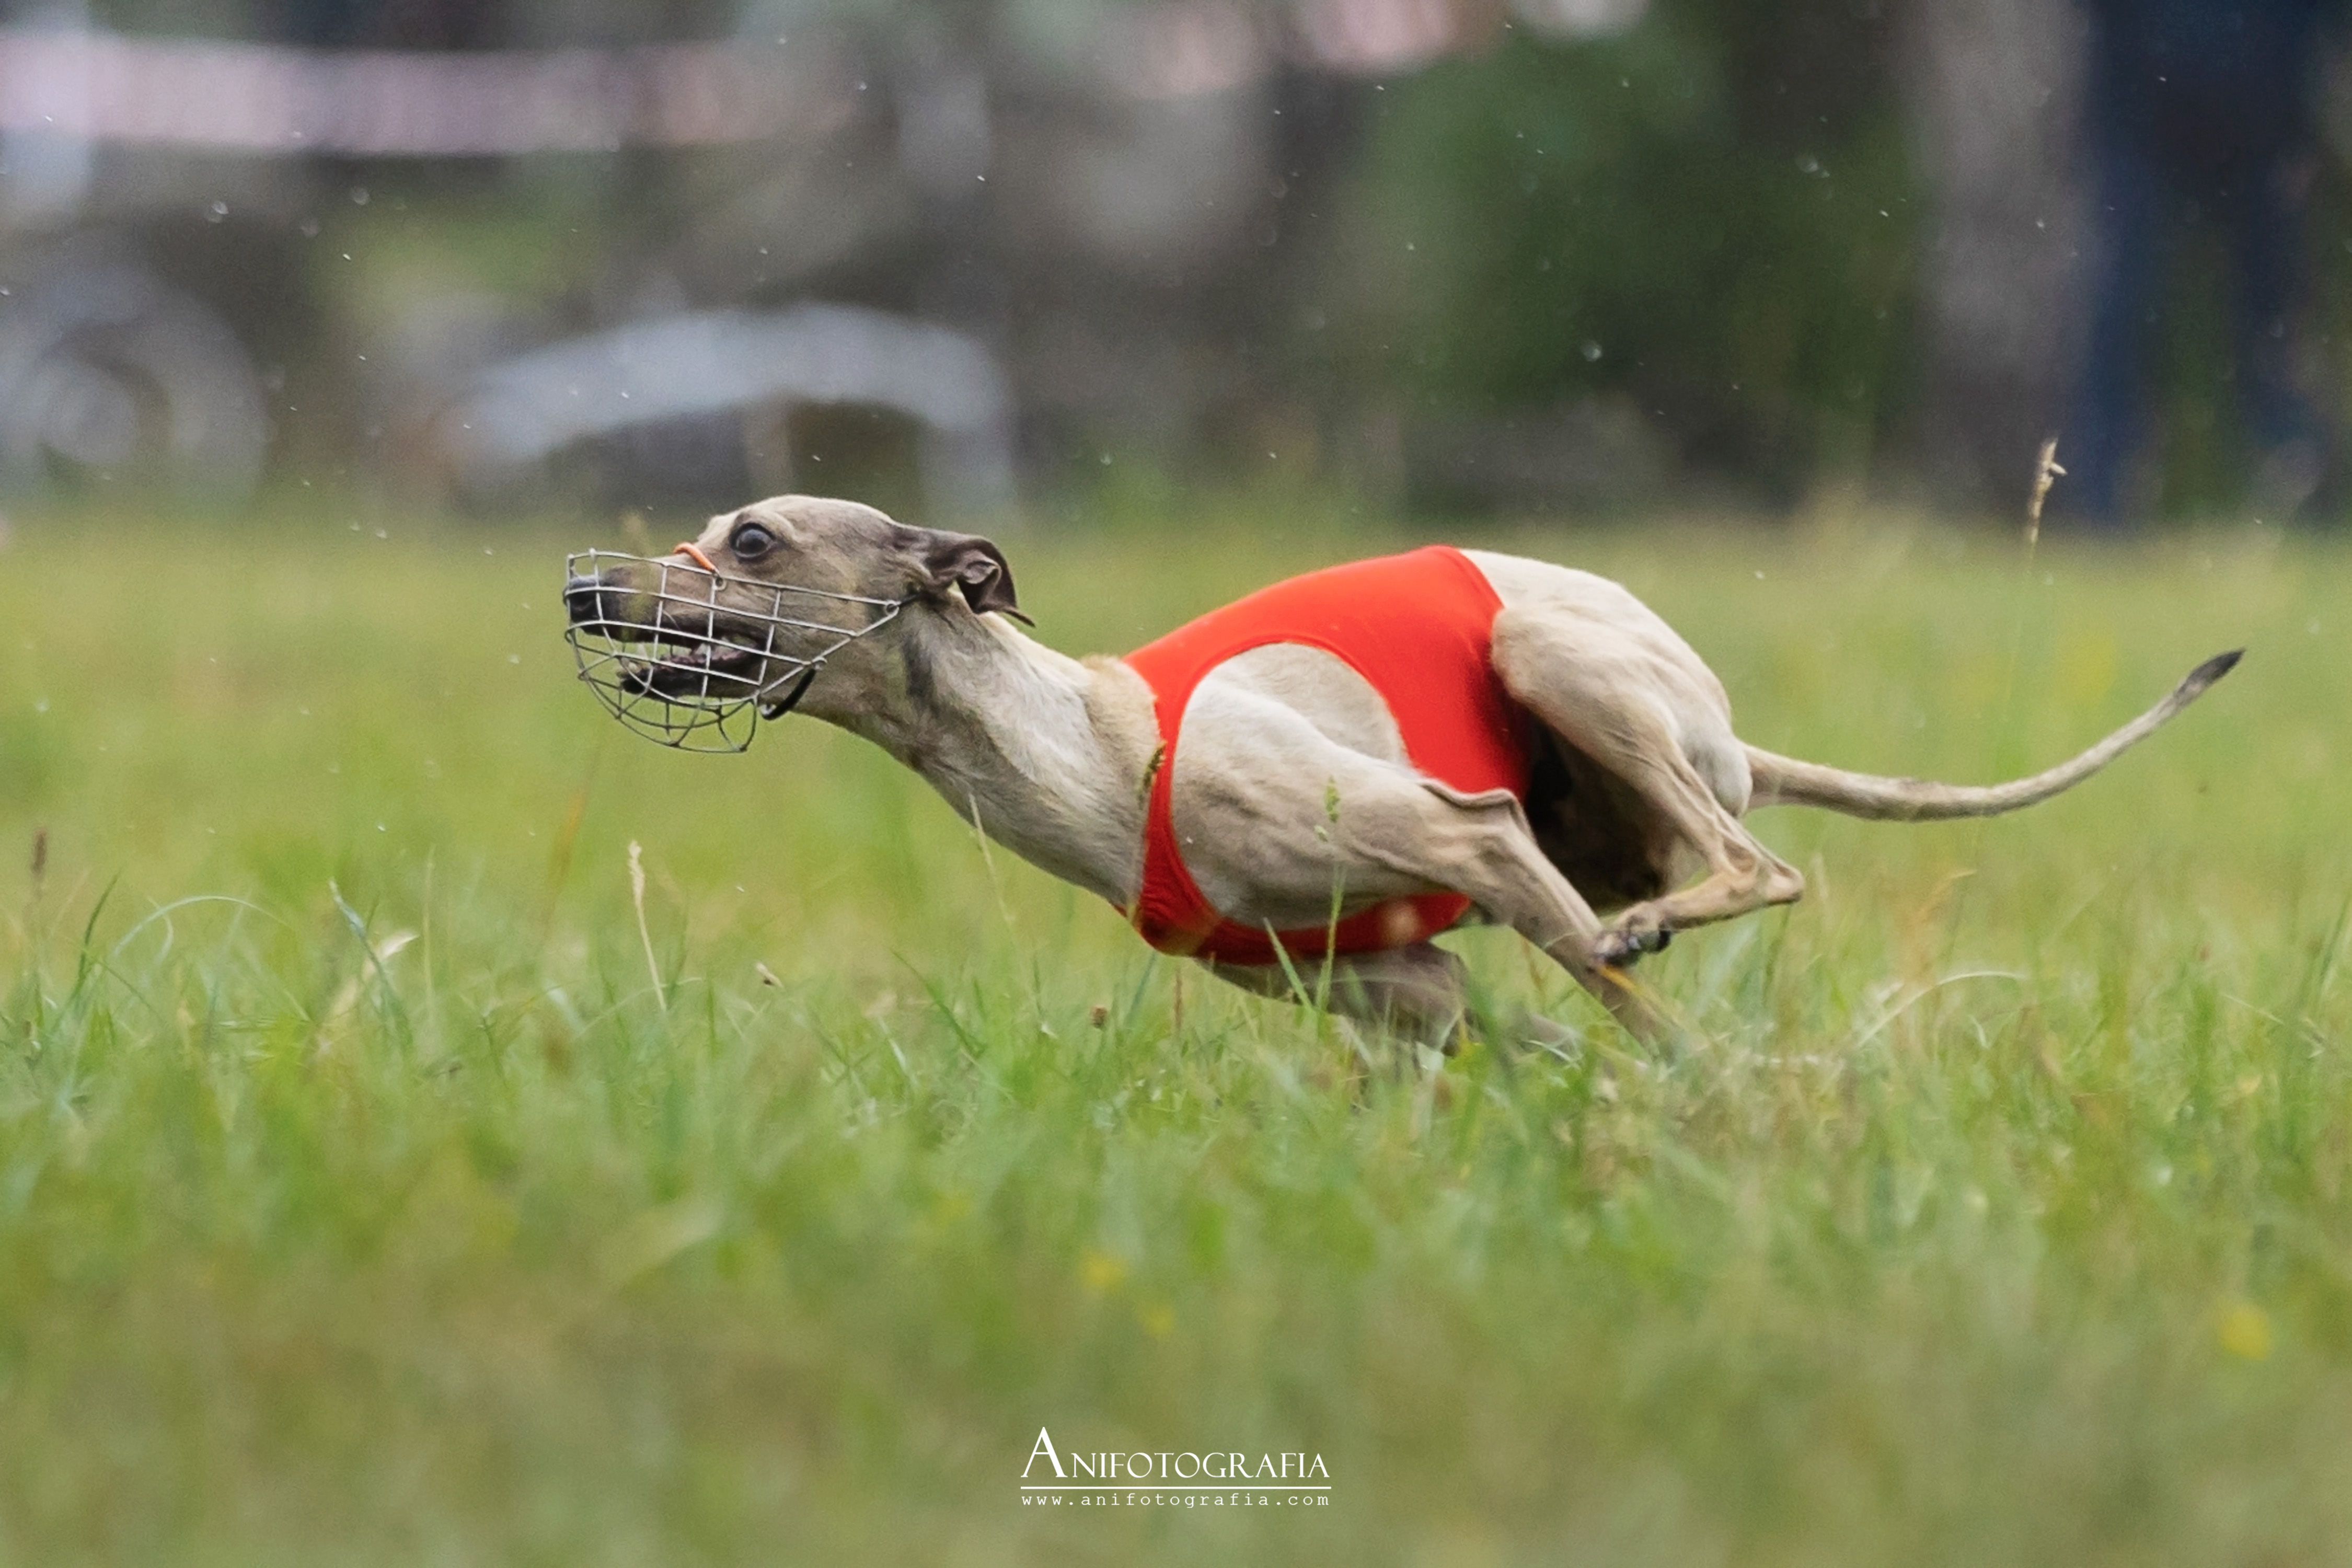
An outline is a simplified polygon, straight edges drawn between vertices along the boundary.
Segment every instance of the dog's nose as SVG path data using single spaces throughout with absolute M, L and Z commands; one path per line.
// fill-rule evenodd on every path
M 570 620 L 574 624 L 610 619 L 612 616 L 604 599 L 603 576 L 599 574 L 573 575 L 568 579 L 562 595 Z

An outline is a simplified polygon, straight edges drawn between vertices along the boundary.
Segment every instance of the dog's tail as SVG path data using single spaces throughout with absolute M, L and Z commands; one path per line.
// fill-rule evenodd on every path
M 1754 786 L 1750 806 L 1793 805 L 1821 807 L 1867 819 L 1915 821 L 1993 816 L 2038 803 L 2084 781 L 2179 713 L 2234 667 L 2242 656 L 2242 649 L 2219 654 L 2193 669 L 2161 702 L 2073 759 L 2036 775 L 1990 786 L 1969 786 L 1858 773 L 1780 756 L 1749 746 L 1746 750 Z

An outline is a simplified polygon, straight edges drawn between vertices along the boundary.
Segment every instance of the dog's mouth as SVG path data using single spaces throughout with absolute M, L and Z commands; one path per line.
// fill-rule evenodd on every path
M 831 655 L 896 617 L 903 603 L 730 577 L 677 561 L 592 552 L 571 558 L 564 595 L 567 631 L 582 679 L 623 724 L 665 744 L 689 750 L 739 751 L 747 747 L 758 719 L 782 717 L 795 706 Z
M 688 636 L 657 628 L 646 628 L 640 639 L 614 634 L 614 641 L 635 642 L 644 651 L 635 658 L 624 656 L 617 662 L 614 676 L 625 691 L 677 701 L 703 700 L 724 692 L 739 701 L 755 696 L 771 651 L 722 637 Z

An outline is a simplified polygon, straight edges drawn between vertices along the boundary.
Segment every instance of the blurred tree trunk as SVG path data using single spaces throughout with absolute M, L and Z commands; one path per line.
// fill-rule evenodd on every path
M 1927 475 L 1948 501 L 2004 509 L 2023 500 L 2040 439 L 2057 431 L 2082 333 L 2073 319 L 2072 283 L 2081 237 L 2078 129 L 2084 27 L 2081 11 L 2068 0 L 1911 0 L 1903 26 L 1904 91 L 1916 162 L 1934 206 L 1922 279 L 1925 363 L 1919 449 Z

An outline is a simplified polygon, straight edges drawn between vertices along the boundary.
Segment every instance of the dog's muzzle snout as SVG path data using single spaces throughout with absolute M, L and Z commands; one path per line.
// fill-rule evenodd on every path
M 574 625 L 614 619 L 615 609 L 610 603 L 606 581 L 602 572 L 591 574 L 568 576 L 563 592 L 563 599 L 569 621 Z
M 656 558 L 591 551 L 570 557 L 563 594 L 569 642 L 582 679 L 625 726 L 669 746 L 699 751 L 740 751 L 748 747 L 759 719 L 782 717 L 802 700 L 828 657 L 896 617 L 905 603 L 728 576 L 709 567 L 707 556 Z

